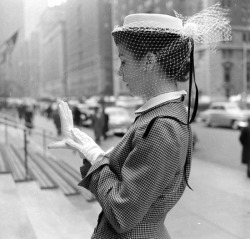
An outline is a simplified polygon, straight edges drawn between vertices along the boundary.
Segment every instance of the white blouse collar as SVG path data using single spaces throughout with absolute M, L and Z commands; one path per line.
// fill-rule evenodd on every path
M 162 94 L 152 98 L 149 100 L 143 105 L 138 109 L 135 112 L 135 114 L 138 114 L 143 112 L 156 106 L 165 102 L 166 102 L 180 98 L 182 96 L 187 94 L 188 93 L 184 90 L 180 90 L 182 91 L 175 91 Z

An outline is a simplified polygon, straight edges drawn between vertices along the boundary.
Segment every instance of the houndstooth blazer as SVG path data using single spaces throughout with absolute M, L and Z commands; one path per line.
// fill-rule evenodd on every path
M 187 121 L 187 113 L 181 98 L 173 101 L 163 103 L 140 114 L 137 119 L 124 136 L 118 145 L 114 148 L 109 156 L 91 166 L 86 159 L 84 164 L 81 168 L 82 180 L 79 185 L 89 189 L 96 197 L 102 208 L 102 211 L 99 216 L 97 225 L 91 239 L 169 239 L 170 237 L 164 225 L 164 221 L 168 212 L 173 208 L 182 195 L 186 186 L 185 175 L 188 180 L 190 171 L 192 150 L 192 136 L 190 126 L 184 125 Z M 168 116 L 176 118 L 177 120 L 166 118 Z M 183 169 L 186 161 L 186 170 Z M 147 130 L 148 134 L 144 137 Z

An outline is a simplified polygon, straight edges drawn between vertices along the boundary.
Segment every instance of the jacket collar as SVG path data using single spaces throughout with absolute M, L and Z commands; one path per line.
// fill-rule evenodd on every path
M 150 109 L 163 103 L 167 102 L 181 98 L 181 97 L 186 95 L 188 93 L 184 90 L 180 90 L 182 91 L 175 91 L 162 94 L 152 98 L 149 100 L 143 105 L 138 109 L 135 112 L 135 114 L 140 114 Z

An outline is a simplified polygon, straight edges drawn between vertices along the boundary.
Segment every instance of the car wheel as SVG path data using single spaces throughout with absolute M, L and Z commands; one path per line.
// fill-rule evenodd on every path
M 234 131 L 235 130 L 239 129 L 238 122 L 235 120 L 234 119 L 231 123 L 231 127 Z
M 212 125 L 211 124 L 211 120 L 212 119 L 208 118 L 205 120 L 205 124 L 207 127 L 211 127 Z

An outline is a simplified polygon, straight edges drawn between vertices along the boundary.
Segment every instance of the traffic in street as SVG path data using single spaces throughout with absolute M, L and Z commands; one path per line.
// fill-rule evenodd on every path
M 204 123 L 200 122 L 194 122 L 192 125 L 192 129 L 197 138 L 193 154 L 194 158 L 204 161 L 212 162 L 218 164 L 218 166 L 225 166 L 230 167 L 234 169 L 241 170 L 244 174 L 245 166 L 241 164 L 241 146 L 239 140 L 240 130 L 234 130 L 230 128 L 216 127 L 207 127 Z M 35 126 L 45 128 L 56 134 L 56 130 L 54 125 L 52 121 L 38 114 L 35 117 Z M 115 146 L 121 139 L 121 137 L 113 136 L 109 136 L 108 141 L 102 141 L 102 146 L 106 150 L 111 147 Z M 82 127 L 80 128 L 91 136 L 93 136 L 92 128 L 87 127 Z M 34 135 L 32 137 L 36 139 L 37 142 L 42 143 L 41 137 Z M 50 142 L 51 140 L 47 141 Z

